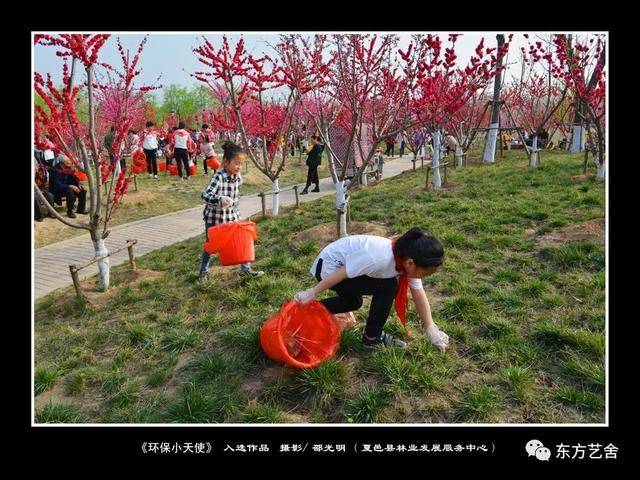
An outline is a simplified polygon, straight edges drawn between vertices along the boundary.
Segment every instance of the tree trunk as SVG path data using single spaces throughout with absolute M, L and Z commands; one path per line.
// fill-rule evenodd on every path
M 538 137 L 534 136 L 532 143 L 531 151 L 530 156 L 530 167 L 534 169 L 536 168 L 538 159 L 538 151 L 537 145 Z
M 272 181 L 272 193 L 273 191 L 272 200 L 272 214 L 273 216 L 277 216 L 279 212 L 279 179 L 276 179 Z
M 491 117 L 490 121 L 490 125 L 486 138 L 483 158 L 483 162 L 488 163 L 495 163 L 495 158 L 496 142 L 498 134 L 499 122 L 500 101 L 501 87 L 501 72 L 503 61 L 503 55 L 498 53 L 496 68 L 499 73 L 495 75 Z M 505 37 L 501 34 L 496 35 L 498 52 L 499 53 L 505 42 Z
M 597 173 L 596 178 L 600 180 L 605 180 L 606 169 L 605 168 L 606 166 L 604 162 L 600 162 L 599 158 L 599 154 L 596 152 L 594 152 L 594 161 L 596 165 L 597 169 Z
M 456 145 L 455 151 L 455 155 L 456 163 L 457 167 L 462 167 L 463 165 L 463 155 L 462 147 L 458 145 Z
M 100 287 L 105 290 L 109 289 L 110 281 L 110 266 L 109 257 L 107 257 L 102 259 L 97 262 L 99 270 L 100 282 Z M 96 258 L 105 256 L 109 254 L 103 239 L 99 239 L 97 240 L 93 240 L 94 250 Z
M 442 186 L 442 182 L 439 169 L 440 165 L 441 151 L 441 133 L 437 131 L 432 133 L 433 143 L 432 168 L 433 172 L 434 184 L 434 189 L 440 189 Z
M 335 184 L 336 190 L 336 201 L 338 233 L 339 237 L 343 237 L 348 235 L 347 230 L 347 219 L 346 182 L 344 181 L 339 181 Z
M 584 131 L 584 126 L 580 123 L 574 123 L 572 129 L 572 137 L 570 151 L 572 154 L 579 153 L 585 150 Z

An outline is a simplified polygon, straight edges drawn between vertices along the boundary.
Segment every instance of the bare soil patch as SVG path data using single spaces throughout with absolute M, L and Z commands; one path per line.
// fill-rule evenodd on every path
M 597 218 L 591 220 L 566 226 L 543 235 L 539 238 L 539 246 L 544 247 L 563 244 L 569 242 L 587 241 L 604 246 L 605 242 L 605 218 Z

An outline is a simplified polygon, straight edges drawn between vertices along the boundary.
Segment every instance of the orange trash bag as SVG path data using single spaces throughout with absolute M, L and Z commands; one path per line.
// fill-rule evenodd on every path
M 214 170 L 218 170 L 220 168 L 220 164 L 216 157 L 214 156 L 212 156 L 205 160 L 210 168 Z
M 177 165 L 175 164 L 173 164 L 169 166 L 169 171 L 170 175 L 174 176 L 177 175 L 178 171 Z
M 194 165 L 193 165 L 189 167 L 190 171 L 190 176 L 192 176 L 196 174 L 197 172 L 197 167 Z
M 315 367 L 335 354 L 339 346 L 341 329 L 335 321 L 334 317 L 323 304 L 317 301 L 312 301 L 303 305 L 293 300 L 284 303 L 279 312 L 268 319 L 263 325 L 260 331 L 260 341 L 265 354 L 271 359 L 284 362 L 288 365 L 298 368 L 311 368 Z
M 88 179 L 87 175 L 83 172 L 79 171 L 75 171 L 74 173 L 76 177 L 79 181 L 87 181 Z
M 253 222 L 245 220 L 225 223 L 213 226 L 208 229 L 207 236 L 207 241 L 203 246 L 203 250 L 210 254 L 219 254 L 221 264 L 225 266 L 230 265 L 235 265 L 255 261 L 254 240 L 258 239 L 257 225 Z
M 158 168 L 158 171 L 166 171 L 166 162 L 161 162 L 157 164 Z

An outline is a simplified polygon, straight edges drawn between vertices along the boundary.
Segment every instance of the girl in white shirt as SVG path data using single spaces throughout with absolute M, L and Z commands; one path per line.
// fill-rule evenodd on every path
M 406 325 L 406 311 L 409 289 L 422 322 L 423 331 L 434 346 L 443 352 L 447 346 L 450 338 L 433 323 L 429 302 L 423 288 L 421 278 L 431 275 L 440 269 L 444 259 L 444 248 L 438 239 L 424 234 L 420 228 L 414 227 L 395 241 L 382 237 L 367 235 L 355 235 L 342 238 L 326 246 L 315 260 L 310 271 L 319 283 L 315 287 L 298 293 L 295 297 L 298 302 L 307 303 L 329 288 L 339 295 L 320 300 L 331 313 L 336 314 L 358 310 L 363 304 L 362 295 L 372 295 L 370 310 L 362 340 L 365 346 L 392 345 L 405 347 L 407 343 L 384 332 L 383 327 L 387 320 L 393 303 L 401 322 Z

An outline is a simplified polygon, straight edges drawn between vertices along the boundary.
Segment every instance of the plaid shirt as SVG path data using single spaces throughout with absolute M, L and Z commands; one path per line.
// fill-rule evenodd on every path
M 213 175 L 209 184 L 203 192 L 201 196 L 206 203 L 203 214 L 204 221 L 208 224 L 215 225 L 240 220 L 238 206 L 240 197 L 239 193 L 239 189 L 243 182 L 241 175 L 229 175 L 225 169 L 221 169 Z M 222 208 L 220 205 L 220 197 L 225 196 L 232 198 L 232 205 L 228 208 Z

